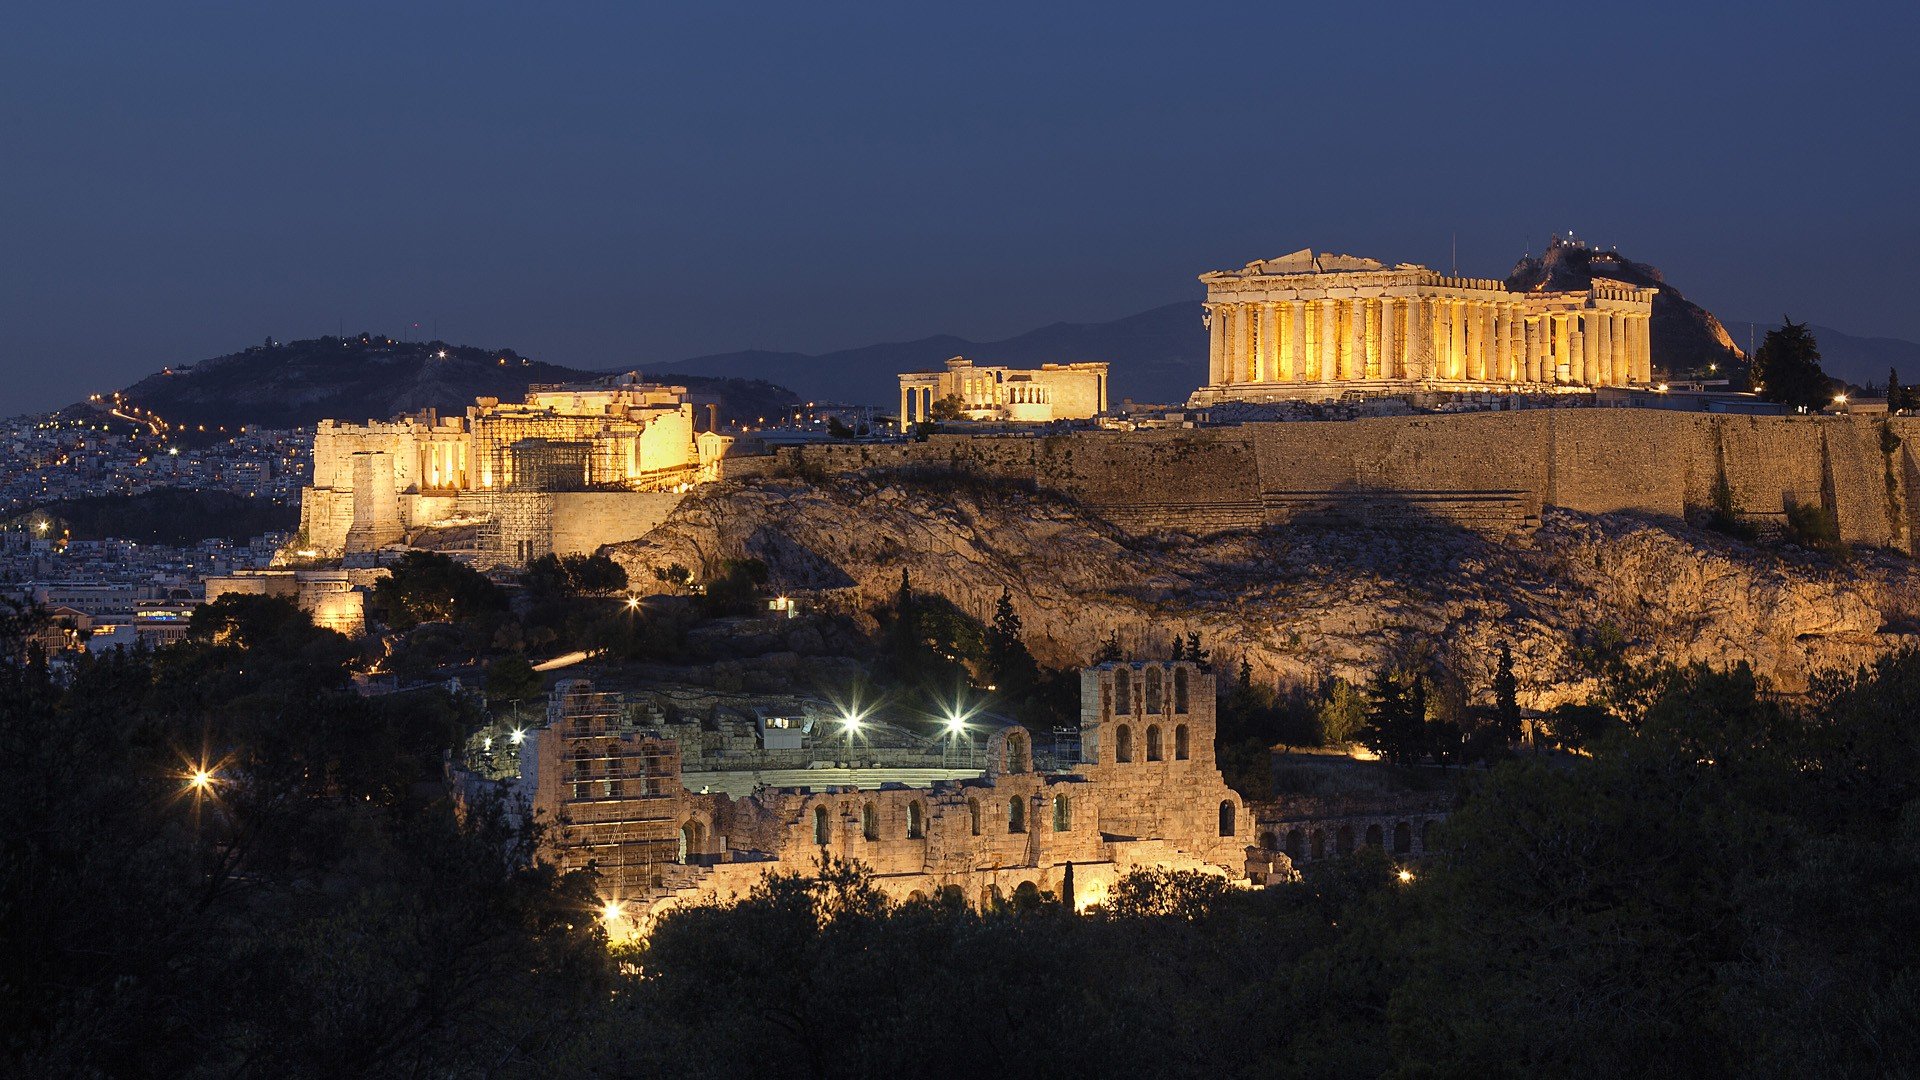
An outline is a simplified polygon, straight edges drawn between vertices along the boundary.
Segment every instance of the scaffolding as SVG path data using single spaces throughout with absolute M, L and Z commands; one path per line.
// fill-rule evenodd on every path
M 592 865 L 601 876 L 602 893 L 631 899 L 669 889 L 675 875 L 666 868 L 687 861 L 689 843 L 680 818 L 680 758 L 677 743 L 637 729 L 630 721 L 624 694 L 592 691 L 588 684 L 563 684 L 549 700 L 548 727 L 558 737 L 562 828 L 554 843 L 561 864 L 569 869 Z

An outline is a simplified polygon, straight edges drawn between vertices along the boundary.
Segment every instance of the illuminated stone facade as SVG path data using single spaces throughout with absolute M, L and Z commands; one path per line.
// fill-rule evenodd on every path
M 1595 388 L 1650 383 L 1649 324 L 1655 290 L 1597 277 L 1586 291 L 1517 293 L 1498 280 L 1455 277 L 1413 264 L 1384 265 L 1376 260 L 1302 250 L 1286 256 L 1200 276 L 1207 289 L 1204 320 L 1209 334 L 1209 380 L 1191 399 L 1197 407 L 1225 401 L 1320 400 L 1348 395 L 1423 392 L 1588 392 Z
M 950 399 L 957 407 L 959 418 L 992 421 L 1031 422 L 1092 418 L 1108 409 L 1108 364 L 1104 362 L 1048 363 L 1036 369 L 1018 369 L 1002 366 L 978 365 L 962 356 L 947 360 L 945 371 L 900 374 L 899 429 L 934 419 L 935 403 Z
M 689 792 L 681 785 L 675 743 L 633 727 L 583 680 L 557 686 L 546 726 L 525 736 L 519 786 L 538 820 L 551 824 L 548 856 L 569 870 L 593 862 L 601 874 L 600 891 L 636 911 L 744 893 L 769 872 L 809 871 L 825 855 L 857 861 L 872 870 L 877 887 L 902 900 L 955 888 L 970 905 L 1010 896 L 1025 882 L 1059 895 L 1071 862 L 1077 905 L 1098 903 L 1119 876 L 1136 867 L 1184 868 L 1244 879 L 1251 859 L 1265 874 L 1290 872 L 1285 854 L 1248 852 L 1256 830 L 1247 807 L 1223 781 L 1214 758 L 1215 676 L 1188 662 L 1105 663 L 1082 671 L 1081 763 L 1056 771 L 1037 771 L 1031 733 L 1015 724 L 986 733 L 987 766 L 978 777 L 917 787 L 773 789 L 742 798 Z
M 694 411 L 682 387 L 647 384 L 631 373 L 594 385 L 533 387 L 521 403 L 482 397 L 460 417 L 442 417 L 431 411 L 387 421 L 321 421 L 315 432 L 312 484 L 302 491 L 300 532 L 285 554 L 289 559 L 326 559 L 400 543 L 418 529 L 452 523 L 478 526 L 503 547 L 498 556 L 518 562 L 574 541 L 610 542 L 639 534 L 600 536 L 577 521 L 556 531 L 550 527 L 554 499 L 565 493 L 677 494 L 714 477 L 732 439 L 710 432 L 694 432 Z M 508 525 L 513 538 L 502 540 L 501 517 L 529 508 L 532 524 Z M 599 519 L 618 524 L 636 516 L 625 509 L 596 504 Z M 657 519 L 656 499 L 640 507 L 640 518 Z

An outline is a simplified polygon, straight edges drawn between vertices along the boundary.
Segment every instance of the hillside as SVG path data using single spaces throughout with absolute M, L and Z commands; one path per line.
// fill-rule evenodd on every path
M 1920 586 L 1903 558 L 1861 551 L 1845 566 L 1788 549 L 1747 546 L 1677 524 L 1553 510 L 1531 537 L 1501 544 L 1458 529 L 1382 530 L 1359 527 L 1288 527 L 1210 536 L 1130 537 L 1069 500 L 986 484 L 954 484 L 885 476 L 848 476 L 813 484 L 773 481 L 709 485 L 696 491 L 651 535 L 612 549 L 634 581 L 653 581 L 653 567 L 709 565 L 720 558 L 750 555 L 766 561 L 775 588 L 840 589 L 857 610 L 885 605 L 907 569 L 917 589 L 945 595 L 976 616 L 989 617 L 1003 589 L 1010 591 L 1034 649 L 1050 665 L 1082 664 L 1115 629 L 1128 652 L 1149 655 L 1169 648 L 1174 635 L 1198 631 L 1228 671 L 1244 657 L 1260 677 L 1306 687 L 1334 675 L 1359 683 L 1385 662 L 1436 661 L 1477 693 L 1490 684 L 1500 642 L 1511 644 L 1526 706 L 1541 708 L 1584 697 L 1594 689 L 1580 649 L 1596 628 L 1609 624 L 1625 635 L 1629 659 L 1724 664 L 1743 659 L 1782 690 L 1803 689 L 1811 673 L 1862 661 L 1919 641 Z
M 261 345 L 193 364 L 173 366 L 122 391 L 127 401 L 173 425 L 244 424 L 280 428 L 311 425 L 323 418 L 351 420 L 381 419 L 429 408 L 457 415 L 481 395 L 517 400 L 530 384 L 576 382 L 600 378 L 604 375 L 530 360 L 509 349 L 494 350 L 436 342 L 403 342 L 368 333 L 350 339 L 330 337 Z M 696 404 L 719 403 L 722 419 L 756 416 L 788 409 L 800 399 L 781 386 L 709 375 L 684 376 L 648 371 L 649 379 L 686 385 Z
M 60 519 L 74 540 L 119 539 L 180 546 L 214 538 L 243 542 L 268 531 L 291 530 L 297 525 L 297 509 L 267 500 L 250 498 L 224 491 L 163 488 L 131 495 L 94 496 L 47 503 L 34 508 Z
M 1823 371 L 1830 376 L 1860 387 L 1870 383 L 1884 387 L 1890 369 L 1896 370 L 1903 384 L 1909 386 L 1920 380 L 1920 342 L 1894 338 L 1855 336 L 1827 326 L 1809 325 L 1821 354 Z M 1727 320 L 1726 324 L 1743 344 L 1749 335 L 1756 344 L 1763 340 L 1767 330 L 1780 326 L 1781 318 L 1777 316 L 1770 320 Z

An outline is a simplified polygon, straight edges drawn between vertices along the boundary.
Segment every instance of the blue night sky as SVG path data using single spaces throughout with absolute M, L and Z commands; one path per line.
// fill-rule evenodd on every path
M 1249 5 L 509 4 L 47 3 L 10 7 L 0 50 L 0 415 L 55 406 L 159 368 L 258 342 L 362 329 L 512 348 L 558 364 L 662 366 L 695 354 L 755 347 L 816 351 L 942 332 L 1000 338 L 1055 320 L 1099 321 L 1200 294 L 1195 274 L 1308 246 L 1446 266 L 1455 233 L 1462 271 L 1498 276 L 1557 229 L 1658 265 L 1692 298 L 1727 317 L 1802 317 L 1854 333 L 1920 338 L 1916 177 L 1920 177 L 1920 4 L 1292 4 Z

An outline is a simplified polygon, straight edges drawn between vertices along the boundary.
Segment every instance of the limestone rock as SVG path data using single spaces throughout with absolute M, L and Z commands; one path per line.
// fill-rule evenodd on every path
M 768 481 L 713 484 L 696 491 L 649 537 L 610 549 L 635 581 L 654 581 L 653 567 L 714 565 L 726 557 L 761 557 L 775 586 L 862 613 L 890 601 L 905 567 L 919 590 L 941 594 L 985 620 L 1009 588 L 1035 653 L 1050 665 L 1083 664 L 1113 630 L 1130 653 L 1165 654 L 1176 636 L 1199 632 L 1223 671 L 1245 658 L 1262 678 L 1308 685 L 1335 674 L 1357 683 L 1384 663 L 1436 659 L 1484 697 L 1502 641 L 1512 645 L 1524 705 L 1541 708 L 1586 698 L 1593 687 L 1575 654 L 1580 640 L 1604 624 L 1621 632 L 1633 659 L 1725 664 L 1743 659 L 1781 691 L 1801 690 L 1815 671 L 1854 666 L 1920 639 L 1920 584 L 1905 558 L 1865 551 L 1845 565 L 1788 549 L 1754 548 L 1672 522 L 1551 510 L 1531 537 L 1502 542 L 1457 529 L 1389 530 L 1360 526 L 1284 527 L 1208 536 L 1132 536 L 1064 498 L 1007 487 L 875 475 L 850 475 L 815 484 Z

